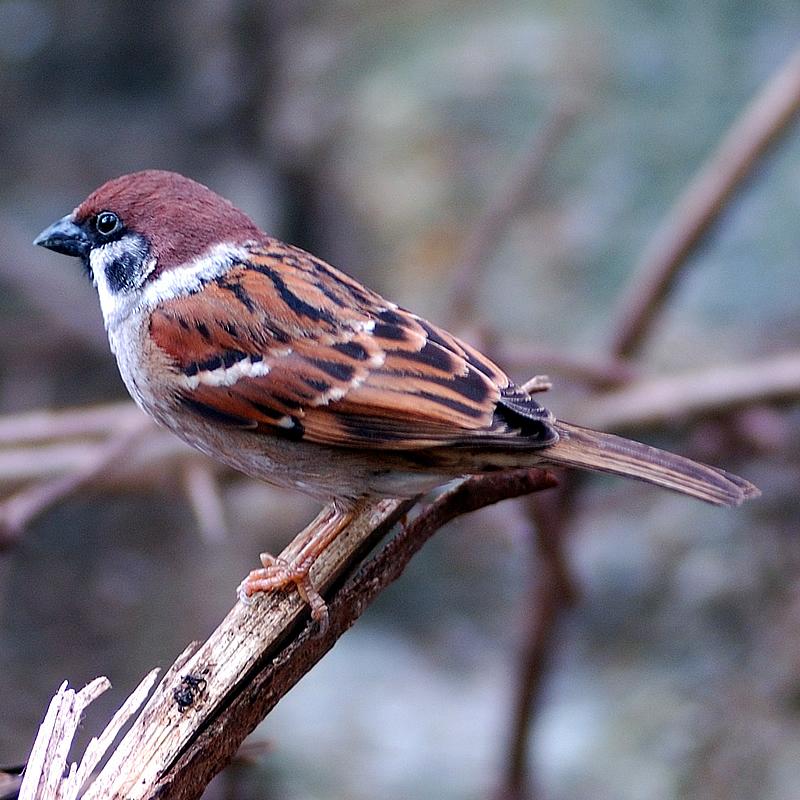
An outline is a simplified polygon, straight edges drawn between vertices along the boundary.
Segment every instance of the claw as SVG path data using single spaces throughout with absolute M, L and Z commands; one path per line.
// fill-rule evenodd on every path
M 287 588 L 290 584 L 294 584 L 303 601 L 309 605 L 312 617 L 319 625 L 319 634 L 324 633 L 330 621 L 326 603 L 314 586 L 309 575 L 311 565 L 306 558 L 298 563 L 291 563 L 267 553 L 263 553 L 259 555 L 264 568 L 252 570 L 239 586 L 237 592 L 240 601 L 246 605 L 253 605 L 255 594 L 276 591 Z
M 342 510 L 335 503 L 326 507 L 311 524 L 298 535 L 290 547 L 284 551 L 289 557 L 276 557 L 268 553 L 260 554 L 262 568 L 251 571 L 237 589 L 239 600 L 246 605 L 252 605 L 254 594 L 282 590 L 294 585 L 303 601 L 310 607 L 311 616 L 319 625 L 318 635 L 324 634 L 329 624 L 329 613 L 325 601 L 311 580 L 310 570 L 317 559 L 353 518 L 353 509 Z

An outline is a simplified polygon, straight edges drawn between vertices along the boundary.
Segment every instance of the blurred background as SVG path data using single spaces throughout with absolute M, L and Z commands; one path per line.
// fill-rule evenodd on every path
M 0 0 L 0 489 L 12 500 L 86 465 L 115 423 L 91 435 L 41 434 L 47 423 L 33 411 L 87 407 L 127 398 L 108 348 L 95 293 L 77 264 L 30 246 L 35 235 L 109 177 L 148 166 L 178 170 L 214 188 L 250 213 L 267 231 L 313 251 L 391 298 L 487 346 L 520 381 L 547 372 L 556 384 L 546 400 L 561 416 L 589 412 L 598 380 L 586 381 L 586 363 L 604 365 L 620 298 L 651 235 L 742 109 L 799 44 L 800 8 L 795 0 L 659 0 L 454 0 L 122 2 Z M 739 472 L 760 485 L 765 497 L 737 511 L 722 511 L 643 486 L 608 479 L 587 480 L 573 506 L 565 547 L 579 599 L 554 627 L 527 745 L 531 792 L 542 798 L 791 798 L 800 784 L 800 457 L 798 394 L 788 389 L 780 402 L 748 402 L 733 413 L 689 415 L 624 431 Z M 247 755 L 209 786 L 207 798 L 481 798 L 502 788 L 524 634 L 535 611 L 530 599 L 537 573 L 527 504 L 509 502 L 462 519 L 437 535 L 396 583 L 254 732 Z M 58 502 L 44 503 L 23 530 L 9 523 L 0 554 L 0 764 L 24 761 L 50 697 L 65 678 L 75 687 L 106 674 L 114 686 L 87 715 L 86 736 L 95 734 L 149 669 L 170 664 L 190 640 L 206 637 L 235 601 L 234 588 L 264 549 L 277 552 L 318 510 L 312 501 L 227 474 L 151 433 L 158 457 L 132 462 L 125 448 L 111 453 L 101 475 Z M 750 176 L 688 267 L 629 371 L 636 377 L 699 374 L 721 365 L 749 376 L 761 360 L 800 349 L 800 133 L 792 128 Z M 533 187 L 495 220 L 480 267 L 459 273 L 478 248 L 473 237 L 523 166 L 541 150 Z

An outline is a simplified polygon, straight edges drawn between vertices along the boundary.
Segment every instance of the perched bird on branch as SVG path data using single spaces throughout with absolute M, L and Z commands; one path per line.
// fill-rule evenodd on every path
M 557 419 L 492 361 L 450 333 L 387 300 L 317 257 L 266 235 L 247 215 L 206 187 L 176 173 L 150 170 L 114 178 L 93 192 L 75 210 L 43 231 L 34 243 L 79 259 L 97 289 L 111 347 L 128 391 L 141 408 L 193 446 L 244 473 L 279 486 L 295 488 L 331 504 L 330 524 L 313 534 L 292 564 L 263 555 L 264 569 L 254 571 L 242 585 L 244 595 L 296 584 L 318 618 L 325 608 L 307 577 L 314 560 L 347 524 L 359 502 L 380 497 L 413 497 L 459 476 L 520 467 L 567 466 L 632 477 L 718 505 L 734 506 L 760 493 L 752 484 L 734 475 L 652 447 Z

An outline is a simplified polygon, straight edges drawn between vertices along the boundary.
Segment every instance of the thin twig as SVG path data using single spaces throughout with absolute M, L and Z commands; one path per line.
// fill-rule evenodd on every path
M 229 538 L 229 534 L 222 495 L 217 477 L 211 461 L 194 458 L 186 461 L 182 477 L 182 484 L 193 511 L 197 527 L 207 542 L 219 542 Z
M 137 417 L 146 419 L 145 415 L 130 401 L 52 411 L 41 410 L 22 414 L 11 414 L 0 417 L 0 446 L 27 443 L 34 443 L 78 437 L 104 437 L 115 431 L 121 426 L 126 427 Z
M 14 543 L 31 519 L 41 513 L 47 508 L 90 482 L 113 463 L 150 424 L 143 415 L 129 422 L 128 427 L 118 430 L 117 434 L 96 451 L 93 458 L 79 468 L 71 472 L 50 481 L 40 483 L 21 491 L 0 503 L 0 549 Z
M 528 596 L 524 602 L 531 613 L 524 615 L 529 622 L 525 629 L 520 651 L 520 666 L 508 736 L 508 748 L 505 755 L 503 779 L 496 800 L 518 800 L 535 796 L 530 786 L 528 758 L 532 719 L 538 707 L 549 665 L 552 640 L 562 613 L 576 602 L 578 591 L 565 554 L 565 536 L 578 485 L 575 473 L 565 473 L 555 491 L 530 496 L 526 503 L 531 526 L 532 560 Z
M 616 391 L 594 396 L 575 412 L 576 417 L 595 427 L 618 430 L 629 428 L 653 427 L 678 422 L 705 415 L 716 415 L 747 406 L 797 399 L 800 395 L 800 353 L 788 353 L 745 364 L 715 367 L 671 376 L 642 379 Z
M 635 379 L 639 371 L 637 367 L 622 359 L 604 355 L 581 356 L 567 353 L 562 350 L 547 347 L 537 344 L 514 341 L 503 341 L 496 344 L 493 353 L 498 362 L 510 371 L 518 370 L 528 374 L 532 371 L 541 369 L 550 374 L 556 374 L 592 389 L 605 389 L 623 384 Z
M 529 200 L 533 189 L 540 181 L 557 148 L 565 138 L 576 118 L 581 106 L 576 101 L 564 101 L 553 110 L 548 119 L 524 150 L 522 158 L 486 205 L 485 210 L 472 226 L 452 275 L 450 298 L 451 322 L 459 327 L 475 318 L 477 305 L 476 298 L 482 274 L 508 226 Z
M 615 356 L 629 357 L 639 349 L 688 258 L 727 207 L 734 192 L 738 190 L 779 136 L 785 132 L 800 110 L 800 50 L 799 48 L 771 78 L 730 129 L 710 159 L 691 182 L 651 240 L 634 272 L 634 278 L 621 299 L 610 349 Z

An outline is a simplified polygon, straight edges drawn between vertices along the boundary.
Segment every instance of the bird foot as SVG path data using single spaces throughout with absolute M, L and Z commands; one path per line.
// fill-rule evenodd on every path
M 246 604 L 251 604 L 253 595 L 260 592 L 272 592 L 285 589 L 294 585 L 303 600 L 310 608 L 312 618 L 319 623 L 319 634 L 324 633 L 328 626 L 329 616 L 327 605 L 310 577 L 310 571 L 317 560 L 352 520 L 355 512 L 352 508 L 341 508 L 334 502 L 324 508 L 314 521 L 298 534 L 282 556 L 276 557 L 268 553 L 261 553 L 262 568 L 251 571 L 239 587 L 238 594 L 241 601 Z
M 303 601 L 309 605 L 312 617 L 319 625 L 320 633 L 324 633 L 327 628 L 329 618 L 327 606 L 323 598 L 314 586 L 309 573 L 314 559 L 305 558 L 290 561 L 264 553 L 259 555 L 263 568 L 252 570 L 239 586 L 237 593 L 241 602 L 248 606 L 253 603 L 255 593 L 280 591 L 294 585 Z

